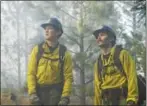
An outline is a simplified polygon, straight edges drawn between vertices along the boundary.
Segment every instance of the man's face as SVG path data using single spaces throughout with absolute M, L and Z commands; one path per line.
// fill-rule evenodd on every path
M 102 45 L 108 44 L 108 39 L 107 41 L 108 37 L 107 33 L 103 32 L 100 32 L 96 40 L 96 42 L 97 42 L 99 46 L 104 46 Z
M 45 27 L 45 36 L 46 40 L 53 41 L 57 40 L 60 33 L 60 31 L 56 30 L 53 26 L 49 25 Z

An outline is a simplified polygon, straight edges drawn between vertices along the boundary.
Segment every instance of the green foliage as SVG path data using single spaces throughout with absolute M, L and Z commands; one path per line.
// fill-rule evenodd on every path
M 146 18 L 145 20 L 146 14 L 146 1 L 144 0 L 137 0 L 136 4 L 132 7 L 132 11 L 135 11 L 137 14 L 139 18 L 138 19 L 138 23 L 141 23 L 139 24 L 143 23 L 145 27 L 146 23 Z
M 137 71 L 144 71 L 144 73 L 146 73 L 145 69 L 146 71 L 146 60 L 145 62 L 146 54 L 145 55 L 146 51 L 144 43 L 142 41 L 143 35 L 142 35 L 138 33 L 134 34 L 132 32 L 133 37 L 130 37 L 125 34 L 123 36 L 126 41 L 125 48 L 129 50 L 131 53 L 135 53 L 136 64 L 137 66 Z

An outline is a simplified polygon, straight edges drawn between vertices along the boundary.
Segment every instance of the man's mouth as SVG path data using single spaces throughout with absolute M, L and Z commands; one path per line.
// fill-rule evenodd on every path
M 102 40 L 101 39 L 97 39 L 97 43 L 102 42 Z
M 98 40 L 98 42 L 102 42 L 102 40 Z

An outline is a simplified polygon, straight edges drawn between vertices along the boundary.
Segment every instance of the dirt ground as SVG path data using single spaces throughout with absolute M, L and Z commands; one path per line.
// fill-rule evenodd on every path
M 3 105 L 31 105 L 27 96 L 18 96 L 17 99 L 17 103 L 16 101 L 12 101 L 10 98 L 10 95 L 8 94 L 1 94 L 1 103 L 0 104 Z M 70 99 L 70 104 L 68 105 L 80 105 L 80 100 L 75 96 L 71 96 Z M 90 97 L 86 97 L 86 105 L 92 105 L 92 99 Z

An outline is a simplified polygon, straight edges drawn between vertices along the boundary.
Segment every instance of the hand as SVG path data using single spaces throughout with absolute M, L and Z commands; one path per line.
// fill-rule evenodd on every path
M 39 104 L 40 104 L 40 102 L 39 97 L 35 94 L 31 94 L 29 98 L 31 103 L 36 105 Z
M 131 100 L 127 102 L 127 106 L 135 106 L 135 102 Z
M 60 103 L 59 101 L 58 105 L 68 105 L 69 103 L 69 97 L 65 97 L 61 98 Z

